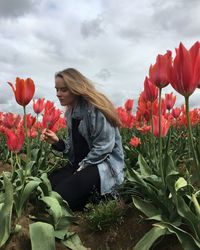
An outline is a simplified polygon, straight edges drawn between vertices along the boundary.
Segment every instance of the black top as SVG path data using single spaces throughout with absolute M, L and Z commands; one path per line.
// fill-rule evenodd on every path
M 74 154 L 74 160 L 72 163 L 75 168 L 78 168 L 78 163 L 86 157 L 86 155 L 90 152 L 88 144 L 84 137 L 79 133 L 78 128 L 79 124 L 81 120 L 72 118 L 72 139 Z M 58 151 L 64 151 L 65 147 L 64 141 L 61 139 L 59 139 L 58 143 L 52 145 L 52 148 Z

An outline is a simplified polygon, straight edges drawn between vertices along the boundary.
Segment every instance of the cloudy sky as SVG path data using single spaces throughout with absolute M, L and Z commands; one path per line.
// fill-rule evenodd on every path
M 5 83 L 9 81 L 14 82 L 16 77 L 25 78 L 30 77 L 34 80 L 36 87 L 35 98 L 43 97 L 57 103 L 54 86 L 54 73 L 68 67 L 73 67 L 79 70 L 94 82 L 97 88 L 103 92 L 118 106 L 123 104 L 127 98 L 136 100 L 143 87 L 144 78 L 148 73 L 149 65 L 155 62 L 157 54 L 163 54 L 169 49 L 174 52 L 181 40 L 188 49 L 195 41 L 200 40 L 200 0 L 122 0 L 25 0 L 0 0 L 0 7 L 0 111 L 20 113 L 21 107 L 16 105 L 11 88 Z M 200 92 L 197 91 L 191 98 L 191 105 L 195 106 L 198 102 Z M 183 103 L 183 97 L 178 97 L 178 104 Z M 163 91 L 171 93 L 172 88 L 168 87 Z

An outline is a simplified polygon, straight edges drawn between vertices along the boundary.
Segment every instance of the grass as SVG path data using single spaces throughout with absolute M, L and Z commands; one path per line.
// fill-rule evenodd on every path
M 95 205 L 91 203 L 87 205 L 86 210 L 86 214 L 85 216 L 87 223 L 89 229 L 94 232 L 106 230 L 113 226 L 117 224 L 119 224 L 123 221 L 123 217 L 125 213 L 124 207 L 122 202 L 116 199 L 110 199 L 108 200 L 104 200 L 100 202 L 101 203 Z

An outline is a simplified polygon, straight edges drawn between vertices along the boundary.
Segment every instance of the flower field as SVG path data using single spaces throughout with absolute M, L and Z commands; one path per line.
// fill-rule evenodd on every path
M 196 42 L 187 50 L 181 42 L 174 55 L 171 50 L 162 55 L 158 55 L 155 63 L 150 66 L 148 74 L 145 78 L 143 91 L 139 95 L 137 104 L 133 99 L 128 99 L 123 106 L 116 108 L 122 124 L 120 131 L 122 139 L 125 157 L 125 181 L 118 189 L 117 205 L 124 201 L 116 212 L 116 206 L 108 202 L 106 207 L 94 208 L 95 213 L 88 216 L 89 223 L 83 215 L 72 213 L 67 204 L 56 192 L 52 191 L 47 175 L 57 167 L 66 165 L 67 159 L 60 153 L 53 151 L 50 145 L 39 140 L 43 129 L 48 128 L 61 136 L 66 136 L 66 130 L 67 124 L 62 111 L 55 107 L 53 102 L 43 99 L 33 100 L 35 85 L 32 79 L 24 79 L 16 78 L 15 85 L 9 82 L 17 103 L 23 108 L 24 116 L 11 113 L 0 112 L 0 249 L 22 249 L 16 244 L 14 248 L 10 247 L 9 243 L 24 231 L 24 221 L 26 217 L 26 229 L 29 239 L 29 249 L 38 250 L 63 249 L 118 249 L 112 240 L 110 245 L 100 245 L 105 243 L 103 239 L 107 239 L 110 234 L 122 249 L 146 250 L 151 249 L 178 249 L 193 250 L 200 249 L 200 108 L 190 108 L 190 97 L 200 86 L 200 42 Z M 96 230 L 95 220 L 102 222 L 106 217 L 118 220 L 123 217 L 123 222 L 119 223 L 116 228 L 104 233 L 97 232 L 87 239 L 84 234 L 84 229 L 77 228 L 77 217 L 83 228 L 92 221 L 92 230 Z M 162 91 L 168 84 L 174 88 L 174 92 L 163 95 Z M 178 95 L 183 95 L 185 102 L 180 106 L 176 106 L 176 99 Z M 31 103 L 34 115 L 26 113 L 26 106 Z M 123 233 L 132 237 L 125 237 L 126 244 L 119 244 L 123 237 Z M 91 242 L 93 237 L 98 246 Z M 129 226 L 130 232 L 125 228 L 125 224 Z M 134 104 L 136 112 L 132 113 Z M 102 217 L 96 217 L 98 212 Z M 171 239 L 171 245 L 166 239 Z M 113 196 L 110 200 L 116 200 Z M 113 224 L 113 220 L 107 223 Z M 25 245 L 23 249 L 28 249 Z

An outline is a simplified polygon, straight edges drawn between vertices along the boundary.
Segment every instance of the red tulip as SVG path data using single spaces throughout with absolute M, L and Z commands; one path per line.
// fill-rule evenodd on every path
M 172 62 L 172 53 L 171 51 L 167 51 L 167 53 L 163 55 L 158 55 L 156 59 L 156 63 L 155 64 L 150 66 L 149 73 L 149 77 L 153 84 L 155 84 L 158 88 L 162 88 L 168 85 L 170 81 L 169 78 L 169 72 Z
M 176 119 L 180 116 L 181 112 L 182 112 L 180 108 L 176 107 L 178 108 L 173 108 L 171 112 L 174 118 Z
M 117 111 L 119 117 L 122 123 L 122 126 L 126 128 L 132 128 L 134 123 L 134 119 L 133 115 L 127 112 L 124 108 L 120 107 L 118 107 L 116 111 Z
M 9 149 L 10 150 L 17 153 L 18 152 L 20 151 L 23 145 L 25 137 L 24 131 L 23 131 L 21 127 L 20 129 L 15 132 L 13 130 L 7 129 L 5 131 L 5 135 L 6 133 L 7 140 L 6 142 Z
M 12 83 L 10 82 L 7 83 L 11 86 L 13 91 L 15 95 L 15 98 L 18 104 L 24 107 L 30 102 L 33 97 L 35 90 L 35 86 L 33 80 L 30 78 L 25 79 L 27 80 L 21 79 L 17 77 L 16 80 L 16 90 L 14 87 Z
M 48 110 L 46 108 L 43 116 L 42 124 L 43 122 L 43 127 L 45 127 L 51 129 L 55 124 L 58 120 L 60 118 L 61 112 L 60 110 L 55 108 L 56 107 L 52 107 L 52 108 Z
M 159 104 L 157 99 L 155 102 L 154 100 L 152 107 L 152 111 L 153 115 L 159 115 Z M 166 114 L 166 104 L 165 99 L 162 98 L 161 101 L 161 114 L 164 115 Z
M 200 48 L 198 49 L 194 49 L 187 50 L 181 42 L 179 46 L 179 47 L 176 51 L 176 56 L 174 60 L 173 66 L 171 68 L 170 72 L 171 84 L 174 89 L 178 92 L 185 97 L 188 97 L 194 92 L 198 85 L 200 78 Z
M 131 144 L 129 145 L 132 145 L 133 147 L 137 147 L 140 146 L 138 145 L 142 143 L 141 142 L 140 138 L 139 138 L 135 136 L 136 137 L 132 137 L 129 143 Z
M 128 99 L 125 104 L 125 108 L 127 112 L 131 113 L 131 112 L 133 108 L 133 100 L 132 99 Z
M 152 102 L 156 100 L 158 96 L 158 88 L 147 78 L 149 77 L 146 77 L 144 83 L 144 91 L 142 92 L 142 96 L 144 100 L 145 98 L 145 101 L 149 101 Z
M 44 108 L 45 104 L 44 103 L 44 98 L 39 98 L 37 101 L 33 100 L 33 109 L 36 114 L 38 114 L 42 112 Z
M 6 127 L 7 128 L 11 129 L 12 128 L 16 128 L 18 126 L 21 119 L 20 115 L 15 115 L 12 113 L 6 113 L 4 116 L 3 120 L 2 121 L 2 125 Z
M 141 127 L 137 127 L 137 130 L 141 132 L 143 134 L 145 134 L 152 131 L 152 129 L 150 125 L 144 125 Z
M 198 40 L 190 49 L 190 51 L 189 49 L 191 55 L 194 69 L 195 79 L 196 77 L 195 81 L 197 82 L 197 87 L 200 88 L 200 43 Z
M 26 119 L 27 128 L 30 128 L 28 129 L 33 128 L 31 127 L 35 124 L 36 120 L 36 117 L 31 116 L 31 114 L 27 114 L 25 119 Z
M 161 118 L 161 137 L 165 137 L 166 136 L 170 126 L 170 122 L 166 119 L 165 118 L 163 115 Z M 159 137 L 159 117 L 157 116 L 153 116 L 153 124 L 154 130 L 153 132 L 155 137 Z
M 165 98 L 166 108 L 169 110 L 171 110 L 173 107 L 176 101 L 176 97 L 177 96 L 173 95 L 173 93 L 169 93 L 171 94 L 165 94 Z

